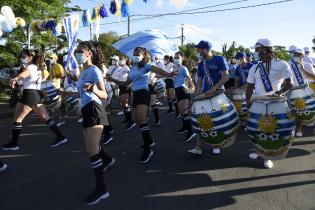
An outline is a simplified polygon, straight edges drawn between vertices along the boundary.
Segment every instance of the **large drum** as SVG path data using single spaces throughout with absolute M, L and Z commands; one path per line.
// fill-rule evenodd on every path
M 157 83 L 156 88 L 157 93 L 157 97 L 160 98 L 164 96 L 165 96 L 166 92 L 166 85 L 164 80 L 162 79 L 158 79 L 156 83 Z
M 302 85 L 300 86 L 294 87 L 288 92 L 287 97 L 289 102 L 289 106 L 296 114 L 296 118 L 302 121 L 304 125 L 311 126 L 313 126 L 315 122 L 315 96 L 313 90 L 307 85 Z
M 225 95 L 222 91 L 218 91 L 215 95 L 211 97 L 193 101 L 192 110 L 192 123 L 193 127 L 201 140 L 210 145 L 214 148 L 222 148 L 227 147 L 234 143 L 237 135 L 238 128 L 239 122 L 238 123 L 239 118 L 236 109 L 229 99 Z
M 70 116 L 79 116 L 81 115 L 80 102 L 80 98 L 76 97 L 75 97 L 70 96 L 66 97 L 67 110 L 67 114 Z M 77 92 L 76 88 L 72 87 L 74 86 L 69 86 L 65 88 L 66 93 L 67 92 Z
M 293 114 L 292 114 L 286 101 L 283 97 L 273 96 L 263 96 L 254 98 L 251 106 L 249 110 L 249 117 L 247 123 L 247 130 L 257 150 L 257 154 L 264 159 L 268 160 L 281 159 L 285 158 L 290 147 L 293 141 L 294 136 L 295 132 L 295 119 Z
M 246 103 L 245 88 L 239 88 L 232 91 L 231 99 L 238 113 L 241 120 L 246 120 L 248 112 Z
M 315 81 L 310 81 L 309 84 L 309 86 L 313 92 L 314 95 L 315 91 Z
M 44 96 L 43 103 L 48 109 L 53 110 L 60 108 L 61 104 L 61 97 L 57 92 L 57 90 L 54 85 L 51 81 L 45 81 L 41 83 L 41 90 Z

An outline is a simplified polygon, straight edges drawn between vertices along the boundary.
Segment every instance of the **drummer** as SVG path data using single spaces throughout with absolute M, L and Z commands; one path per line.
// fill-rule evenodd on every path
M 291 78 L 292 76 L 290 68 L 287 62 L 277 59 L 273 47 L 272 42 L 268 39 L 259 39 L 253 48 L 255 48 L 254 58 L 262 63 L 265 71 L 261 71 L 257 70 L 259 66 L 255 65 L 250 69 L 249 74 L 247 79 L 246 92 L 246 100 L 248 109 L 251 105 L 251 100 L 254 93 L 255 96 L 276 95 L 281 95 L 285 93 L 292 87 L 292 83 Z M 270 160 L 264 160 L 264 166 L 267 168 L 272 168 L 274 163 Z M 257 159 L 259 154 L 252 153 L 248 156 L 252 159 Z M 261 72 L 265 72 L 266 75 L 265 80 L 262 79 Z M 269 80 L 267 76 L 267 75 L 269 75 Z M 268 88 L 268 83 L 270 84 Z
M 195 96 L 201 92 L 202 92 L 205 97 L 209 97 L 216 93 L 217 90 L 222 88 L 224 84 L 228 81 L 228 72 L 229 68 L 226 60 L 223 56 L 219 56 L 213 55 L 211 51 L 212 45 L 210 42 L 202 40 L 199 44 L 195 46 L 197 49 L 197 56 L 201 61 L 198 65 L 198 71 L 197 69 L 198 78 L 196 87 L 195 92 Z M 195 147 L 187 152 L 194 155 L 201 155 L 202 151 L 201 146 L 202 146 L 202 142 L 199 138 Z M 221 153 L 221 150 L 218 148 L 213 148 L 212 153 L 216 155 Z
M 235 71 L 235 75 L 234 88 L 245 87 L 246 82 L 249 70 L 253 65 L 252 63 L 247 61 L 246 56 L 247 55 L 243 52 L 238 52 L 235 57 L 237 65 L 237 67 Z
M 290 68 L 293 76 L 292 82 L 294 87 L 299 86 L 305 84 L 307 84 L 307 80 L 311 81 L 315 81 L 315 70 L 311 64 L 303 61 L 303 58 L 304 54 L 302 49 L 298 48 L 292 51 L 293 58 L 289 61 Z M 303 125 L 302 121 L 297 119 L 296 122 L 296 131 L 295 135 L 298 137 L 302 137 L 303 135 L 302 131 Z M 298 71 L 294 71 L 296 70 L 296 67 Z

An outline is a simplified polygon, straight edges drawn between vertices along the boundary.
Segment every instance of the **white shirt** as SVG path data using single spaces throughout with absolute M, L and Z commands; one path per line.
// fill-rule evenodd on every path
M 164 66 L 164 70 L 169 73 L 173 72 L 174 69 L 173 69 L 175 65 L 174 63 L 170 62 L 168 64 Z
M 70 86 L 74 87 L 76 86 L 76 82 L 72 80 L 67 76 L 64 81 L 64 87 L 66 87 Z M 69 69 L 69 74 L 72 76 L 76 76 L 77 74 L 77 77 L 80 73 L 80 69 L 78 68 L 74 69 Z M 68 78 L 70 80 L 70 84 L 68 80 Z
M 309 63 L 313 65 L 315 65 L 315 57 L 313 57 L 309 55 L 305 55 L 303 58 L 303 60 L 305 63 Z
M 39 71 L 37 66 L 33 64 L 29 64 L 26 69 L 30 71 L 31 72 L 30 76 L 24 79 L 23 82 L 23 88 L 25 89 L 29 89 L 40 90 L 41 88 L 42 75 L 41 71 Z
M 111 74 L 114 79 L 121 81 L 126 81 L 128 77 L 129 71 L 130 73 L 130 68 L 126 65 L 122 66 L 110 66 L 108 70 L 109 74 Z
M 249 71 L 249 76 L 248 74 L 247 82 L 255 85 L 254 95 L 259 96 L 267 95 L 271 95 L 280 90 L 282 84 L 284 80 L 292 77 L 292 74 L 289 66 L 287 62 L 286 61 L 273 59 L 271 62 L 271 65 L 269 75 L 270 81 L 273 88 L 273 91 L 266 93 L 260 74 L 260 69 L 256 67 L 258 64 L 254 65 Z M 264 65 L 263 63 L 264 67 L 266 67 L 265 63 Z
M 293 86 L 299 86 L 298 80 L 297 79 L 294 73 L 292 65 L 294 65 L 292 61 L 289 61 L 290 71 L 291 69 L 291 74 L 293 75 L 292 80 Z M 311 64 L 309 63 L 307 63 L 303 61 L 304 67 L 307 72 L 311 74 L 315 75 L 315 70 Z M 302 71 L 299 64 L 297 65 L 299 69 L 299 71 L 300 71 L 304 82 L 307 83 L 308 81 L 312 81 L 309 79 L 308 79 L 303 70 Z

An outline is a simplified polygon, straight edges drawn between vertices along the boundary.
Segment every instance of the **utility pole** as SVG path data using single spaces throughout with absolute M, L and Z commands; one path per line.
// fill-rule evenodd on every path
M 181 24 L 181 46 L 185 45 L 184 44 L 184 24 Z
M 89 26 L 90 24 L 90 41 L 92 41 L 92 24 L 90 22 Z
M 130 16 L 128 16 L 128 30 L 127 28 L 128 32 L 128 36 L 130 36 Z

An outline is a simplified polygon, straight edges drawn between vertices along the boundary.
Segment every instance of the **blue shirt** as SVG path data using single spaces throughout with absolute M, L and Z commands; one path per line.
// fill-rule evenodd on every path
M 231 64 L 229 68 L 229 78 L 235 78 L 236 77 L 235 72 L 238 66 L 235 64 Z
M 185 86 L 185 80 L 188 78 L 189 74 L 188 70 L 185 66 L 181 66 L 177 68 L 174 70 L 178 72 L 177 73 L 174 79 L 174 88 L 179 88 L 177 87 Z
M 81 108 L 85 106 L 87 104 L 92 101 L 94 101 L 101 105 L 102 105 L 100 98 L 93 93 L 91 92 L 87 92 L 83 90 L 84 84 L 87 83 L 96 84 L 103 80 L 102 74 L 101 70 L 97 67 L 96 66 L 92 66 L 86 69 L 81 72 L 77 82 L 76 88 L 77 87 L 81 100 Z
M 202 88 L 202 93 L 206 92 L 208 90 L 218 82 L 219 82 L 222 77 L 221 72 L 227 71 L 229 68 L 226 59 L 222 56 L 213 56 L 212 58 L 208 60 L 202 61 L 198 64 L 198 73 L 197 73 L 199 78 L 203 78 L 204 80 Z
M 145 66 L 140 68 L 137 66 L 133 66 L 130 71 L 129 76 L 129 78 L 132 82 L 132 91 L 136 91 L 142 89 L 149 90 L 148 87 L 148 82 L 152 65 L 150 64 L 146 64 Z
M 254 64 L 252 63 L 247 63 L 246 66 L 237 66 L 235 73 L 235 76 L 238 78 L 240 78 L 240 73 L 240 69 L 242 69 L 243 74 L 245 78 L 244 77 L 245 81 L 243 81 L 240 79 L 240 86 L 244 86 L 242 85 L 246 84 L 247 79 L 249 71 Z

